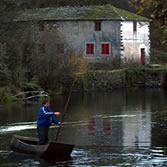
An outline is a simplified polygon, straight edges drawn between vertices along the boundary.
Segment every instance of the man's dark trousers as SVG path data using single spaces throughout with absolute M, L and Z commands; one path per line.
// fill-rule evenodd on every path
M 48 136 L 49 128 L 37 127 L 38 139 L 39 139 L 38 144 L 41 145 L 49 143 L 48 142 Z

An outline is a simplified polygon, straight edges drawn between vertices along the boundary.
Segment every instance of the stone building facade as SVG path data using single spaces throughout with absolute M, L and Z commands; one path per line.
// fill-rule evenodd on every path
M 15 20 L 20 23 L 25 23 L 29 22 L 32 30 L 32 40 L 36 45 L 36 47 L 38 54 L 47 54 L 51 53 L 56 55 L 60 55 L 65 54 L 71 49 L 78 55 L 82 55 L 89 62 L 97 62 L 108 61 L 114 57 L 121 56 L 122 60 L 126 61 L 133 61 L 142 64 L 149 61 L 150 40 L 149 37 L 149 21 L 148 19 L 126 11 L 114 7 L 110 5 L 106 5 L 102 6 L 74 7 L 49 8 L 35 9 L 23 11 L 19 13 Z

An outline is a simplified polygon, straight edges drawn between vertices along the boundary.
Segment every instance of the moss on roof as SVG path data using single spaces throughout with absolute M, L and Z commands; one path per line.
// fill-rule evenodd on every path
M 121 9 L 119 9 L 111 5 L 102 5 L 100 6 L 95 6 L 75 7 L 69 7 L 49 8 L 43 8 L 31 9 L 19 12 L 18 15 L 15 20 L 18 21 L 27 21 L 34 20 L 38 21 L 43 20 L 134 20 L 145 21 L 149 21 L 149 19 L 135 14 Z

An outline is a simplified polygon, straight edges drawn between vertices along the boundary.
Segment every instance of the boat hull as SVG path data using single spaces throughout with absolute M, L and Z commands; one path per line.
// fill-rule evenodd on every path
M 55 142 L 50 142 L 49 144 L 45 145 L 37 145 L 37 139 L 27 137 L 19 136 L 14 135 L 12 138 L 11 142 L 10 147 L 13 151 L 26 154 L 39 156 L 39 157 L 47 159 L 59 159 L 70 158 L 71 153 L 74 147 L 75 146 L 71 144 L 67 144 Z

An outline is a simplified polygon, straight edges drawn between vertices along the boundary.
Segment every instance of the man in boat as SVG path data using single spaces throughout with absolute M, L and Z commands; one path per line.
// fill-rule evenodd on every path
M 57 124 L 61 126 L 61 122 L 58 121 L 55 117 L 55 115 L 60 115 L 60 112 L 53 112 L 50 108 L 50 104 L 48 100 L 44 100 L 42 103 L 42 107 L 40 109 L 38 114 L 37 125 L 37 130 L 39 142 L 38 143 L 39 145 L 43 145 L 48 143 L 48 136 L 49 128 L 53 122 L 54 123 Z

